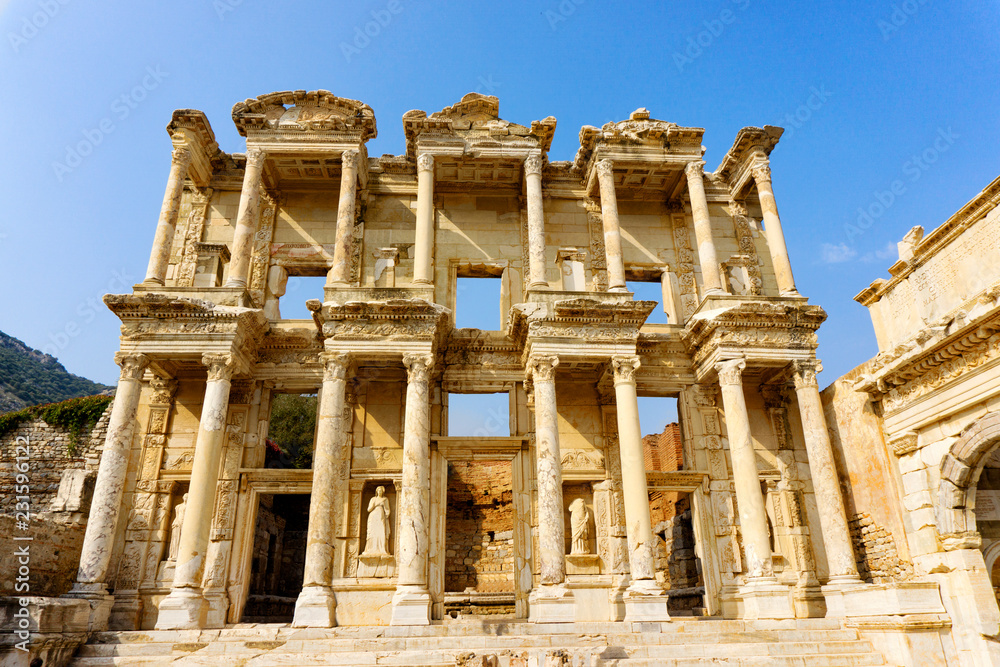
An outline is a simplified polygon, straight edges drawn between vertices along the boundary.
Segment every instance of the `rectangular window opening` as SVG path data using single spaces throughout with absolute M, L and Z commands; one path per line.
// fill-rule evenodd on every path
M 510 437 L 509 396 L 507 392 L 483 394 L 448 394 L 448 435 L 468 437 Z
M 318 402 L 317 394 L 274 393 L 271 400 L 271 410 L 266 441 L 265 460 L 265 467 L 285 469 L 308 469 L 312 467 L 312 460 Z
M 670 472 L 685 469 L 680 427 L 678 421 L 677 401 L 676 397 L 638 397 L 638 404 L 646 469 L 664 472 Z
M 641 281 L 626 281 L 626 288 L 633 293 L 635 300 L 654 301 L 658 304 L 648 317 L 645 323 L 652 324 L 671 324 L 663 304 L 663 289 L 660 281 L 653 282 Z
M 305 301 L 312 299 L 324 300 L 324 287 L 326 283 L 326 273 L 320 275 L 293 275 L 288 277 L 285 292 L 279 299 L 278 303 L 281 319 L 312 319 L 312 313 L 306 308 Z
M 502 330 L 501 300 L 501 293 L 502 281 L 500 277 L 490 276 L 486 277 L 457 277 L 456 292 L 455 324 L 456 328 L 472 328 L 490 331 Z

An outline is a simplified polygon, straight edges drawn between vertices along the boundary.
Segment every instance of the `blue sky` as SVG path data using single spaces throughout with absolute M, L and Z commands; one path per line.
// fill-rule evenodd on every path
M 236 101 L 277 90 L 322 88 L 372 105 L 380 133 L 368 146 L 371 155 L 404 151 L 401 115 L 412 107 L 436 112 L 472 90 L 499 96 L 501 117 L 523 124 L 552 115 L 559 119 L 550 159 L 573 159 L 580 127 L 622 119 L 642 105 L 658 118 L 705 129 L 707 169 L 715 168 L 741 126 L 771 124 L 787 128 L 772 157 L 774 187 L 800 291 L 830 313 L 821 333 L 822 383 L 828 383 L 877 352 L 867 311 L 851 299 L 895 261 L 895 244 L 912 225 L 935 228 L 998 174 L 1000 22 L 997 3 L 924 1 L 845 3 L 731 1 L 617 3 L 574 0 L 502 3 L 384 1 L 315 3 L 212 0 L 163 3 L 105 2 L 97 9 L 73 0 L 0 1 L 0 84 L 6 103 L 0 106 L 0 281 L 0 330 L 56 355 L 71 372 L 113 384 L 118 322 L 99 302 L 103 293 L 127 291 L 144 273 L 169 164 L 169 141 L 164 129 L 175 107 L 205 110 L 225 151 L 243 151 L 229 112 Z M 860 208 L 872 217 L 856 228 Z M 67 149 L 84 144 L 75 158 Z

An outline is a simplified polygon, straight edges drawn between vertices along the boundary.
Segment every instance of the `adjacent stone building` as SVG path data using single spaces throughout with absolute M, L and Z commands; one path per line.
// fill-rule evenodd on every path
M 351 626 L 425 626 L 490 615 L 535 632 L 623 633 L 624 643 L 668 643 L 682 613 L 738 620 L 742 638 L 779 664 L 840 646 L 853 654 L 824 664 L 884 664 L 850 626 L 858 616 L 905 614 L 906 627 L 929 636 L 924 655 L 951 656 L 951 627 L 970 620 L 955 610 L 961 586 L 977 585 L 968 575 L 865 584 L 859 575 L 858 556 L 817 383 L 816 331 L 827 315 L 796 290 L 773 192 L 768 158 L 782 129 L 744 127 L 713 173 L 704 170 L 703 130 L 658 120 L 640 108 L 626 120 L 580 129 L 580 148 L 572 162 L 549 161 L 555 118 L 520 125 L 500 119 L 498 99 L 473 93 L 439 112 L 404 114 L 405 153 L 370 158 L 365 145 L 378 132 L 371 107 L 324 91 L 288 91 L 236 103 L 232 117 L 247 146 L 243 155 L 222 152 L 204 113 L 179 109 L 168 124 L 174 155 L 145 280 L 129 293 L 104 299 L 122 322 L 119 380 L 73 596 L 88 603 L 99 641 L 173 641 L 176 631 L 231 627 L 262 616 L 247 601 L 289 610 L 291 629 Z M 271 405 L 281 393 L 319 394 L 311 467 L 266 464 Z M 676 397 L 682 453 L 671 469 L 647 472 L 637 398 Z M 509 406 L 509 435 L 467 437 L 449 434 L 449 396 L 465 393 L 501 393 Z M 683 495 L 692 538 L 679 539 L 686 565 L 658 571 L 650 498 L 659 492 Z M 455 328 L 461 279 L 499 280 L 499 329 Z M 965 496 L 951 494 L 947 529 L 962 546 L 925 567 L 955 569 L 972 549 Z M 963 448 L 944 474 L 960 492 L 971 483 Z M 285 295 L 289 277 L 326 277 L 314 294 Z M 283 319 L 282 308 L 291 296 L 308 304 L 312 319 Z M 293 524 L 306 526 L 300 576 L 288 530 Z M 660 301 L 635 300 L 630 283 L 656 283 Z M 674 570 L 681 592 L 698 607 L 670 605 Z M 586 653 L 588 660 L 623 658 L 606 644 Z M 898 520 L 878 516 L 879 525 L 905 544 Z M 784 646 L 777 632 L 797 627 L 804 643 Z M 657 307 L 666 313 L 667 325 L 645 322 Z M 526 664 L 528 652 L 503 657 L 503 664 Z M 923 665 L 904 650 L 892 661 Z M 723 649 L 698 647 L 698 656 L 722 655 Z M 861 628 L 883 641 L 876 623 Z M 988 610 L 976 628 L 988 630 Z

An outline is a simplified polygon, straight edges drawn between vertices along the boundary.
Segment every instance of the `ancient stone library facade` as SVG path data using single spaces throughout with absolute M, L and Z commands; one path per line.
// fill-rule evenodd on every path
M 961 237 L 976 223 L 993 246 L 981 261 L 996 267 L 996 213 L 979 223 L 984 199 L 926 238 L 912 232 L 889 281 L 878 282 L 858 298 L 871 306 L 883 353 L 825 406 L 817 385 L 816 333 L 827 314 L 796 290 L 772 187 L 769 159 L 782 129 L 744 127 L 713 172 L 704 170 L 703 130 L 654 119 L 642 108 L 621 122 L 582 128 L 573 162 L 548 160 L 557 121 L 552 116 L 523 126 L 500 119 L 497 98 L 472 93 L 439 112 L 404 114 L 405 153 L 372 158 L 365 147 L 378 131 L 371 107 L 324 91 L 271 93 L 236 104 L 231 115 L 246 144 L 245 153 L 222 153 L 204 113 L 178 109 L 168 125 L 173 157 L 145 280 L 130 293 L 105 297 L 122 324 L 118 383 L 72 598 L 88 601 L 90 632 L 104 642 L 193 636 L 260 623 L 285 623 L 275 632 L 355 626 L 443 627 L 487 619 L 515 623 L 525 633 L 645 633 L 640 643 L 666 643 L 684 623 L 751 632 L 802 631 L 768 638 L 788 654 L 828 650 L 826 632 L 857 654 L 831 664 L 991 664 L 999 615 L 984 561 L 1000 562 L 999 510 L 974 508 L 976 478 L 1000 490 L 997 407 L 974 397 L 1000 385 L 995 363 L 996 284 L 983 294 L 978 273 L 963 268 Z M 315 401 L 311 463 L 295 466 L 277 461 L 269 430 L 288 396 Z M 459 394 L 502 394 L 509 408 L 502 435 L 449 435 L 449 401 Z M 676 398 L 679 427 L 665 467 L 647 471 L 638 398 Z M 497 280 L 500 326 L 455 327 L 464 279 Z M 285 294 L 290 277 L 325 277 L 314 293 Z M 312 319 L 283 319 L 292 299 L 307 304 Z M 641 283 L 655 283 L 657 301 L 634 297 Z M 528 653 L 481 664 L 517 664 Z M 995 207 L 997 183 L 984 197 Z M 647 323 L 655 309 L 667 323 Z

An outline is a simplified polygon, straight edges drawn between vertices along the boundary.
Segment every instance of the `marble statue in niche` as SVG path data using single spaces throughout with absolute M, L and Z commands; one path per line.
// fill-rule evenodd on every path
M 583 499 L 578 497 L 569 506 L 570 513 L 571 533 L 571 555 L 581 555 L 590 553 L 590 547 L 589 543 L 590 533 L 589 525 L 590 521 L 590 514 Z
M 168 553 L 168 560 L 176 562 L 178 554 L 181 530 L 186 509 L 188 495 L 186 492 L 180 501 L 174 508 L 173 512 L 174 516 L 171 525 L 170 537 Z
M 365 548 L 362 555 L 388 555 L 388 541 L 390 533 L 390 524 L 389 520 L 390 512 L 389 501 L 385 494 L 384 486 L 377 486 L 375 495 L 371 499 L 368 506 L 367 534 Z

